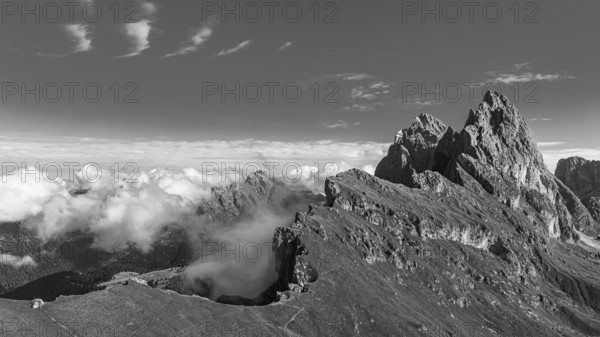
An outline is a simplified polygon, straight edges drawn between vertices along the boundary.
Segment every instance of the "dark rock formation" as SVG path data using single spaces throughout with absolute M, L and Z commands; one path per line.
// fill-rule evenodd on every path
M 213 187 L 211 190 L 213 196 L 211 200 L 204 202 L 198 206 L 196 213 L 198 215 L 207 217 L 209 221 L 227 224 L 237 219 L 246 213 L 255 211 L 258 209 L 266 208 L 278 214 L 288 214 L 293 215 L 296 211 L 304 210 L 310 201 L 321 200 L 318 195 L 311 193 L 305 193 L 305 191 L 293 191 L 287 188 L 284 183 L 270 176 L 265 171 L 258 171 L 250 174 L 243 183 L 234 183 L 227 186 Z
M 431 170 L 435 167 L 439 168 L 443 168 L 447 163 L 449 155 L 450 147 L 437 151 L 438 144 L 449 144 L 453 142 L 453 130 L 431 115 L 426 114 L 422 114 L 417 117 L 409 128 L 399 131 L 396 136 L 394 144 L 390 147 L 388 155 L 377 166 L 375 175 L 392 182 L 404 184 L 408 186 L 415 186 L 416 174 L 427 170 Z
M 576 194 L 581 197 L 593 196 L 594 197 L 600 197 L 600 161 L 590 161 L 580 157 L 571 157 L 569 158 L 559 160 L 555 171 L 556 177 L 562 181 Z
M 600 198 L 596 197 L 584 197 L 582 200 L 583 205 L 587 208 L 591 215 L 596 221 L 600 222 Z
M 580 157 L 572 157 L 559 160 L 555 173 L 557 178 L 559 179 L 579 197 L 594 219 L 600 222 L 600 161 L 590 161 Z
M 420 115 L 410 128 L 400 131 L 387 155 L 379 164 L 375 172 L 376 176 L 395 183 L 400 183 L 410 187 L 422 187 L 420 175 L 429 170 L 438 172 L 453 182 L 474 190 L 485 191 L 513 209 L 528 209 L 538 214 L 544 220 L 546 233 L 552 237 L 573 238 L 574 229 L 592 233 L 598 227 L 587 210 L 568 188 L 562 185 L 547 169 L 530 130 L 514 105 L 508 101 L 506 97 L 492 92 L 487 92 L 477 110 L 470 110 L 464 129 L 457 133 L 430 115 Z

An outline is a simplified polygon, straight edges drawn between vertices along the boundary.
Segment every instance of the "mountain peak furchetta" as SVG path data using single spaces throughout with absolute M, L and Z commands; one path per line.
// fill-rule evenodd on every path
M 459 133 L 432 116 L 423 114 L 416 118 L 410 127 L 399 132 L 402 137 L 390 146 L 387 156 L 380 161 L 374 174 L 380 178 L 411 187 L 421 187 L 423 179 L 419 176 L 426 171 L 435 171 L 454 183 L 487 192 L 511 208 L 530 208 L 544 219 L 550 236 L 571 238 L 574 229 L 583 231 L 596 225 L 588 212 L 575 195 L 546 168 L 531 131 L 517 109 L 504 95 L 488 91 L 476 110 L 470 110 L 465 126 Z
M 591 215 L 595 220 L 600 222 L 600 161 L 593 161 L 587 160 L 581 157 L 572 157 L 559 160 L 555 172 L 556 177 L 559 179 L 579 197 L 584 206 L 587 208 Z

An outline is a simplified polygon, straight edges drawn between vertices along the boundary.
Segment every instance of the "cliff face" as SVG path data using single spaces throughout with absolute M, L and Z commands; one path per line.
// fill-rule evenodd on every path
M 586 197 L 590 196 L 595 197 L 600 197 L 600 161 L 592 161 L 579 157 L 569 157 L 571 158 L 562 159 L 558 162 L 555 173 L 558 178 L 576 194 L 581 197 Z
M 584 205 L 589 211 L 596 221 L 600 221 L 600 161 L 590 161 L 580 157 L 572 157 L 559 160 L 555 173 L 558 178 L 579 197 Z
M 310 201 L 316 201 L 321 199 L 321 196 L 310 193 L 306 193 L 290 190 L 280 181 L 271 177 L 264 171 L 257 171 L 249 175 L 243 183 L 234 183 L 230 185 L 212 188 L 212 197 L 210 201 L 204 202 L 197 207 L 196 214 L 200 216 L 206 216 L 208 221 L 224 224 L 228 224 L 237 219 L 245 213 L 254 211 L 260 209 L 266 208 L 280 215 L 289 215 L 292 217 L 298 210 L 304 210 Z
M 487 92 L 477 110 L 471 110 L 464 127 L 460 132 L 455 132 L 434 117 L 427 115 L 420 115 L 410 128 L 402 130 L 386 156 L 379 164 L 375 172 L 376 176 L 395 183 L 400 183 L 410 187 L 419 187 L 420 175 L 427 170 L 436 171 L 455 183 L 490 194 L 499 201 L 514 209 L 526 209 L 542 218 L 545 225 L 544 231 L 551 237 L 573 238 L 574 229 L 592 233 L 597 225 L 583 205 L 568 188 L 562 185 L 546 167 L 530 130 L 514 105 L 508 101 L 506 97 L 492 92 Z

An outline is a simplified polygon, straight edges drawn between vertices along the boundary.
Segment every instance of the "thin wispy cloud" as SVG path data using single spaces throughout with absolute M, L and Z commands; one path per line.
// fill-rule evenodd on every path
M 287 42 L 285 43 L 280 47 L 276 50 L 276 52 L 280 52 L 292 46 L 294 44 L 291 42 Z
M 540 121 L 544 122 L 546 121 L 550 121 L 553 119 L 549 118 L 530 118 L 529 121 L 536 122 L 536 121 Z
M 371 111 L 383 105 L 382 99 L 390 96 L 390 85 L 380 81 L 369 84 L 359 86 L 351 89 L 349 97 L 349 105 L 343 107 L 341 111 L 347 111 L 362 112 Z M 348 75 L 347 77 L 359 77 L 364 78 L 363 74 L 356 74 L 352 75 Z
M 163 57 L 169 57 L 181 55 L 185 55 L 191 53 L 196 52 L 200 46 L 204 43 L 209 40 L 214 31 L 209 27 L 202 27 L 195 32 L 189 41 L 188 41 L 179 49 L 172 53 L 166 55 Z
M 343 112 L 367 112 L 375 110 L 377 106 L 383 105 L 380 103 L 355 103 L 343 107 L 338 111 Z
M 567 74 L 563 75 L 555 74 L 547 74 L 526 72 L 521 74 L 498 74 L 493 80 L 494 82 L 498 82 L 506 84 L 517 83 L 533 82 L 538 81 L 553 81 L 571 79 L 575 79 L 575 77 L 571 75 Z
M 145 2 L 141 4 L 141 11 L 144 15 L 148 16 L 153 14 L 157 12 L 158 8 L 157 7 L 154 3 L 149 2 Z
M 522 63 L 518 63 L 514 65 L 514 69 L 518 71 L 522 70 L 523 69 L 527 69 L 531 68 L 531 63 L 529 62 L 524 62 Z
M 322 126 L 330 129 L 334 129 L 338 128 L 347 129 L 351 126 L 357 126 L 361 124 L 360 122 L 350 123 L 347 122 L 343 120 L 337 120 L 336 122 L 332 123 L 323 123 L 321 124 Z
M 370 75 L 365 73 L 343 73 L 341 74 L 337 74 L 333 75 L 333 77 L 348 81 L 355 81 L 369 79 L 374 77 Z
M 236 46 L 232 48 L 228 49 L 225 50 L 225 49 L 218 53 L 217 56 L 224 56 L 233 54 L 238 52 L 250 46 L 251 40 L 247 40 L 240 43 Z
M 67 54 L 55 54 L 49 53 L 39 52 L 35 55 L 42 57 L 59 58 L 63 58 L 67 56 Z
M 149 36 L 152 29 L 150 20 L 141 20 L 134 23 L 129 23 L 125 24 L 124 29 L 125 33 L 131 42 L 132 44 L 131 52 L 127 54 L 118 57 L 123 58 L 137 56 L 141 55 L 142 52 L 150 47 Z
M 555 81 L 573 79 L 576 78 L 568 73 L 559 74 L 532 72 L 531 70 L 532 66 L 531 62 L 525 62 L 521 63 L 514 64 L 508 71 L 500 72 L 502 71 L 489 71 L 485 74 L 490 77 L 485 82 L 497 82 L 505 84 L 547 81 Z
M 90 37 L 91 33 L 91 28 L 89 25 L 79 24 L 65 24 L 65 30 L 70 37 L 75 43 L 75 46 L 73 52 L 76 53 L 89 51 L 93 48 L 92 41 Z
M 376 98 L 377 96 L 373 93 L 368 92 L 364 87 L 360 87 L 356 88 L 353 88 L 351 92 L 350 98 L 353 99 L 363 99 L 372 100 Z
M 383 82 L 375 82 L 369 86 L 369 88 L 374 89 L 386 89 L 390 87 L 390 85 L 386 84 Z

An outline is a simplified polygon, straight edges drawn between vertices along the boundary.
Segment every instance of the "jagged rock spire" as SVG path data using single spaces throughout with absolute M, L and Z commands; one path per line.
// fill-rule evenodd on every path
M 400 138 L 391 146 L 387 155 L 378 165 L 375 173 L 377 177 L 412 187 L 420 187 L 420 174 L 426 171 L 436 171 L 455 183 L 480 189 L 492 195 L 511 208 L 530 208 L 545 220 L 549 235 L 553 237 L 571 237 L 575 229 L 584 230 L 596 226 L 589 213 L 573 193 L 548 171 L 538 150 L 531 131 L 517 109 L 504 95 L 489 91 L 485 95 L 477 110 L 470 110 L 465 126 L 460 132 L 455 132 L 437 119 L 429 115 L 423 114 L 416 118 L 411 127 L 402 130 Z

